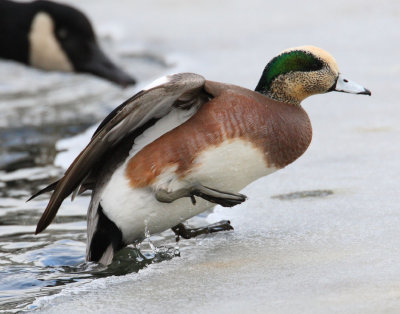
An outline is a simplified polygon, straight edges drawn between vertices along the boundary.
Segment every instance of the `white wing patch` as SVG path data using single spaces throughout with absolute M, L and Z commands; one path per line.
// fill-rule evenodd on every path
M 133 156 L 147 145 L 154 141 L 161 136 L 166 133 L 187 121 L 191 117 L 196 113 L 198 108 L 194 107 L 188 110 L 183 110 L 178 108 L 174 109 L 168 114 L 159 120 L 151 127 L 147 129 L 139 136 L 135 139 L 135 143 L 132 148 L 129 154 L 131 158 Z
M 161 77 L 152 82 L 143 88 L 144 91 L 146 91 L 153 88 L 158 86 L 161 85 L 168 83 L 170 80 L 169 76 L 165 76 Z

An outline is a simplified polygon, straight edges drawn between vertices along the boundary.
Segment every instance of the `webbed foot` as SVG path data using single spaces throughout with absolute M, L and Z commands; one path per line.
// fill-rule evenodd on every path
M 248 198 L 244 195 L 239 193 L 234 193 L 221 191 L 204 186 L 200 184 L 196 184 L 192 186 L 187 188 L 177 190 L 172 192 L 168 192 L 165 190 L 158 190 L 155 195 L 157 200 L 161 202 L 170 203 L 180 198 L 185 197 L 190 197 L 194 205 L 196 202 L 194 196 L 200 197 L 206 200 L 220 205 L 224 207 L 232 207 L 241 203 L 245 201 Z
M 223 220 L 216 223 L 208 225 L 208 226 L 197 228 L 189 228 L 185 227 L 183 223 L 181 223 L 172 228 L 172 231 L 176 234 L 178 238 L 177 237 L 178 240 L 180 236 L 184 238 L 184 239 L 188 239 L 193 238 L 199 235 L 213 233 L 223 231 L 233 230 L 234 229 L 228 220 Z

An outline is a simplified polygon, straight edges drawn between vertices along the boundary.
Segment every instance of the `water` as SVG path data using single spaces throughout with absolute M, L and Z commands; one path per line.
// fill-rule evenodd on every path
M 85 214 L 88 202 L 88 194 L 65 203 L 54 223 L 38 237 L 32 234 L 47 201 L 46 195 L 25 204 L 30 194 L 58 177 L 89 139 L 93 125 L 108 112 L 140 87 L 122 90 L 102 80 L 85 75 L 47 74 L 12 63 L 0 62 L 0 71 L 12 76 L 0 76 L 0 165 L 4 170 L 0 174 L 0 308 L 7 311 L 34 310 L 51 313 L 66 311 L 131 313 L 134 308 L 146 313 L 244 313 L 293 313 L 338 312 L 355 313 L 398 312 L 400 308 L 399 228 L 400 146 L 398 91 L 400 71 L 398 36 L 400 5 L 397 1 L 384 1 L 378 6 L 375 1 L 303 1 L 301 7 L 288 0 L 271 3 L 263 1 L 223 1 L 218 5 L 211 1 L 196 3 L 177 1 L 117 2 L 87 0 L 86 2 L 71 1 L 89 13 L 101 35 L 103 45 L 127 70 L 138 78 L 141 86 L 165 72 L 191 71 L 203 74 L 208 78 L 254 88 L 266 61 L 283 49 L 298 45 L 313 44 L 329 50 L 336 58 L 343 74 L 372 90 L 373 97 L 366 97 L 333 93 L 309 98 L 304 104 L 313 124 L 314 134 L 313 143 L 304 156 L 287 168 L 252 184 L 242 192 L 250 198 L 243 204 L 233 208 L 216 208 L 213 214 L 200 216 L 191 223 L 198 226 L 228 218 L 236 230 L 180 242 L 177 253 L 174 233 L 169 231 L 151 237 L 154 249 L 146 241 L 138 248 L 130 247 L 123 250 L 108 268 L 85 262 Z
M 12 62 L 0 62 L 0 72 L 5 73 L 0 80 L 0 237 L 0 310 L 17 311 L 30 308 L 30 304 L 39 296 L 44 296 L 56 293 L 66 285 L 86 282 L 91 279 L 113 275 L 121 275 L 137 271 L 149 264 L 171 258 L 175 255 L 167 250 L 156 251 L 127 248 L 120 253 L 113 264 L 106 268 L 85 262 L 86 230 L 86 211 L 89 195 L 78 198 L 74 203 L 68 204 L 55 220 L 55 224 L 43 233 L 37 236 L 33 235 L 34 228 L 46 204 L 47 196 L 25 203 L 31 194 L 55 180 L 63 173 L 64 169 L 54 164 L 56 156 L 61 152 L 57 145 L 59 141 L 81 133 L 104 117 L 112 109 L 152 79 L 174 68 L 175 64 L 163 56 L 151 51 L 133 48 L 117 53 L 113 50 L 112 40 L 102 35 L 102 43 L 110 52 L 116 54 L 114 58 L 140 81 L 139 86 L 123 89 L 103 80 L 84 74 L 75 75 L 63 73 L 46 73 Z M 175 245 L 172 235 L 172 251 Z

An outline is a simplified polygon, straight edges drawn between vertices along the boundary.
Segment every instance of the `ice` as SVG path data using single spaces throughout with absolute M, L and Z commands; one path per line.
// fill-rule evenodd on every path
M 59 171 L 52 166 L 48 166 L 46 167 L 40 167 L 25 169 L 20 169 L 13 172 L 10 172 L 0 171 L 0 177 L 3 182 L 21 180 L 23 179 L 32 181 L 41 179 L 49 177 L 49 175 L 52 176 L 58 175 Z
M 87 129 L 86 131 L 71 138 L 67 138 L 59 141 L 56 143 L 56 147 L 59 152 L 56 157 L 54 163 L 55 165 L 66 169 L 78 155 L 80 151 L 84 149 L 89 142 L 93 134 L 97 128 L 99 123 Z
M 313 143 L 303 157 L 285 169 L 251 184 L 242 192 L 250 198 L 244 204 L 231 208 L 218 207 L 207 219 L 209 223 L 229 218 L 236 230 L 197 238 L 189 249 L 181 251 L 181 257 L 149 266 L 138 273 L 94 280 L 88 283 L 67 286 L 58 294 L 37 299 L 31 308 L 44 313 L 59 313 L 65 311 L 107 313 L 340 313 L 355 313 L 398 312 L 400 308 L 400 256 L 399 241 L 400 235 L 399 176 L 400 139 L 398 92 L 400 71 L 398 38 L 400 3 L 396 1 L 321 1 L 305 0 L 300 3 L 286 0 L 276 2 L 256 1 L 203 1 L 199 2 L 177 1 L 110 2 L 89 0 L 82 3 L 76 0 L 70 1 L 88 11 L 97 26 L 105 19 L 125 26 L 130 29 L 120 41 L 139 41 L 148 49 L 171 55 L 186 55 L 185 71 L 193 71 L 204 75 L 208 79 L 234 83 L 250 88 L 254 87 L 267 61 L 283 49 L 297 45 L 312 44 L 326 49 L 335 56 L 343 73 L 349 78 L 372 90 L 372 97 L 333 93 L 312 97 L 304 102 L 314 127 Z M 177 69 L 182 68 L 177 57 Z

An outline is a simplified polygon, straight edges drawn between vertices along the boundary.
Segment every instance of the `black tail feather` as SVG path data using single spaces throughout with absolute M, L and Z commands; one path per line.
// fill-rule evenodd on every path
M 103 258 L 103 254 L 106 252 L 109 245 L 112 245 L 113 253 L 121 249 L 126 245 L 122 239 L 122 233 L 118 227 L 105 215 L 101 206 L 99 204 L 98 213 L 99 217 L 95 231 L 92 238 L 87 256 L 87 260 L 90 261 L 99 262 Z
M 54 191 L 56 187 L 60 180 L 58 180 L 54 182 L 47 186 L 41 190 L 32 195 L 26 202 L 28 202 L 33 199 L 40 195 L 45 193 L 48 192 Z

